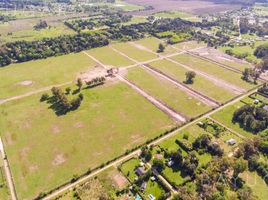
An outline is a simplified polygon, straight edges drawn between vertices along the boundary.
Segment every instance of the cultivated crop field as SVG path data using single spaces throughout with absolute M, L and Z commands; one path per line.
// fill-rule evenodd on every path
M 74 174 L 80 174 L 86 171 L 89 167 L 93 168 L 107 161 L 144 142 L 148 139 L 156 136 L 168 129 L 174 124 L 173 121 L 127 86 L 121 83 L 111 83 L 112 85 L 102 87 L 83 91 L 84 96 L 84 101 L 78 110 L 59 117 L 52 110 L 48 108 L 48 104 L 39 102 L 40 95 L 35 95 L 21 100 L 15 101 L 2 105 L 1 112 L 1 126 L 4 130 L 1 135 L 6 145 L 6 149 L 17 188 L 18 196 L 22 199 L 30 199 L 38 195 L 40 191 L 46 191 L 55 187 L 71 179 Z

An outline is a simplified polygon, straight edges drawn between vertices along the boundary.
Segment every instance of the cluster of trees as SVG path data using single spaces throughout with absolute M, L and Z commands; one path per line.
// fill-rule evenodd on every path
M 188 84 L 193 84 L 194 80 L 195 76 L 196 78 L 196 73 L 193 71 L 189 71 L 185 73 L 186 78 L 185 83 Z
M 16 16 L 10 15 L 0 15 L 0 22 L 6 22 L 11 21 L 16 19 Z
M 266 82 L 262 87 L 258 89 L 258 92 L 268 96 L 268 85 Z
M 18 62 L 22 62 L 39 59 L 66 54 L 73 52 L 79 52 L 85 49 L 93 48 L 108 45 L 109 43 L 107 37 L 97 33 L 93 34 L 80 34 L 73 36 L 62 36 L 54 38 L 46 38 L 39 41 L 27 42 L 29 41 L 20 41 L 12 43 L 7 43 L 0 47 L 0 67 L 8 65 L 12 63 Z
M 104 83 L 106 79 L 105 77 L 95 77 L 97 78 L 93 78 L 92 80 L 86 82 L 86 85 L 89 87 L 93 87 L 104 84 Z
M 261 72 L 255 68 L 245 68 L 243 72 L 242 73 L 242 79 L 248 82 L 252 81 L 253 82 L 256 84 L 257 84 L 257 81 L 261 74 Z
M 39 30 L 48 28 L 48 25 L 46 21 L 44 20 L 40 20 L 34 27 L 35 30 Z
M 262 60 L 258 65 L 257 67 L 263 70 L 268 70 L 268 44 L 266 44 L 258 46 L 254 52 L 254 54 L 257 58 L 261 58 Z
M 254 133 L 257 133 L 266 129 L 268 125 L 268 111 L 260 107 L 256 107 L 252 105 L 245 105 L 236 110 L 233 115 L 233 121 L 236 122 L 240 123 L 240 124 L 244 129 L 249 130 Z
M 255 33 L 259 36 L 264 36 L 268 34 L 268 23 L 265 23 L 261 26 L 257 24 L 250 24 L 248 19 L 245 17 L 246 18 L 241 18 L 240 21 L 240 32 L 243 34 L 251 33 Z

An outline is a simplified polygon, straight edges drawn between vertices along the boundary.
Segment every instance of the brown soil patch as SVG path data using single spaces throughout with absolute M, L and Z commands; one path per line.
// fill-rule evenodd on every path
M 17 85 L 22 86 L 29 86 L 33 84 L 34 83 L 30 80 L 27 80 L 17 83 Z
M 83 128 L 84 126 L 85 125 L 81 122 L 76 122 L 73 126 L 76 128 Z
M 56 125 L 53 125 L 51 129 L 52 129 L 52 132 L 56 134 L 60 132 L 60 128 Z
M 94 78 L 104 76 L 107 74 L 107 71 L 102 67 L 98 65 L 97 64 L 94 68 L 87 71 L 81 72 L 78 76 L 77 78 L 81 78 L 84 82 L 92 80 Z
M 52 162 L 53 165 L 57 166 L 63 164 L 66 160 L 65 156 L 63 155 L 65 154 L 57 154 L 54 158 Z
M 113 176 L 112 179 L 113 181 L 117 186 L 120 190 L 124 188 L 125 188 L 125 187 L 127 183 L 127 179 L 123 176 L 121 174 L 117 174 Z

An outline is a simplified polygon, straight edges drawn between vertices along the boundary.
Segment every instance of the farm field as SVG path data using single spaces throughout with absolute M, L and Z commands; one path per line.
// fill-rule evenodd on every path
M 183 50 L 189 50 L 199 48 L 206 47 L 206 44 L 202 42 L 192 41 L 187 41 L 189 42 L 184 42 L 173 45 L 176 48 Z
M 92 49 L 86 52 L 89 54 L 94 57 L 105 65 L 109 66 L 110 67 L 122 67 L 134 64 L 134 63 L 123 56 L 119 54 L 110 48 L 108 47 L 99 47 L 101 48 Z
M 237 109 L 245 104 L 241 102 L 238 102 L 223 109 L 218 112 L 217 112 L 211 116 L 214 119 L 218 121 L 226 126 L 239 133 L 242 135 L 247 136 L 245 137 L 251 138 L 254 136 L 253 134 L 247 131 L 240 127 L 241 126 L 237 123 L 234 123 L 232 122 L 233 114 Z
M 179 18 L 190 21 L 195 22 L 200 22 L 201 20 L 202 19 L 197 16 L 190 13 L 185 12 L 181 11 L 161 11 L 163 12 L 158 12 L 153 14 L 153 16 L 157 17 L 166 18 Z
M 136 67 L 129 70 L 126 78 L 133 82 L 149 94 L 174 109 L 179 113 L 190 118 L 196 117 L 206 112 L 212 108 L 201 102 L 197 99 L 188 95 L 188 94 L 180 89 L 172 83 L 149 72 L 140 67 Z
M 192 84 L 188 84 L 189 87 L 194 89 L 220 102 L 224 102 L 229 100 L 236 96 L 235 95 L 235 94 L 228 90 L 224 88 L 220 87 L 216 85 L 212 82 L 201 76 L 197 75 Z M 166 60 L 160 60 L 162 61 L 157 61 L 150 63 L 150 67 L 151 66 L 159 70 L 170 77 L 180 82 L 184 82 L 186 78 L 185 74 L 187 70 L 181 66 Z
M 39 39 L 57 37 L 63 35 L 73 35 L 76 33 L 63 24 L 58 24 L 60 25 L 50 27 L 50 28 L 40 30 L 28 29 L 16 31 L 11 34 L 7 33 L 2 33 L 0 37 L 0 44 L 6 43 L 9 42 L 22 41 L 20 40 L 30 41 L 41 40 Z M 0 23 L 0 27 L 6 25 L 1 25 Z
M 111 45 L 111 46 L 121 52 L 125 54 L 131 58 L 136 60 L 140 62 L 147 61 L 158 57 L 154 54 L 147 51 L 143 49 L 140 49 L 134 46 L 129 43 L 117 43 L 113 45 Z
M 103 86 L 82 91 L 84 99 L 79 109 L 58 117 L 52 110 L 48 108 L 48 104 L 39 101 L 41 94 L 35 95 L 19 100 L 6 103 L 1 106 L 1 119 L 0 124 L 3 129 L 1 135 L 6 147 L 6 151 L 8 156 L 19 199 L 31 199 L 43 191 L 47 191 L 69 180 L 76 174 L 81 174 L 89 168 L 93 168 L 124 153 L 125 151 L 143 143 L 150 138 L 154 138 L 175 125 L 173 121 L 133 90 L 124 84 L 113 82 Z
M 150 37 L 148 38 L 143 39 L 136 41 L 135 42 L 135 43 L 143 46 L 147 48 L 156 53 L 158 49 L 160 43 L 164 44 L 164 42 L 162 42 L 156 38 L 154 37 Z M 181 52 L 180 51 L 175 49 L 170 45 L 165 45 L 165 49 L 163 53 L 159 53 L 161 54 L 165 54 L 163 55 L 175 53 L 177 52 Z
M 8 98 L 9 97 L 22 94 L 46 87 L 52 85 L 57 84 L 61 84 L 66 82 L 75 80 L 79 73 L 80 72 L 86 72 L 96 66 L 95 62 L 86 55 L 82 53 L 72 54 L 56 57 L 49 58 L 41 60 L 15 64 L 0 69 L 0 79 L 2 80 L 0 86 L 0 99 Z
M 244 89 L 248 90 L 254 87 L 254 84 L 249 83 L 241 79 L 242 73 L 240 74 L 231 71 L 223 68 L 215 64 L 192 56 L 187 54 L 183 54 L 172 57 L 172 59 L 180 63 L 190 67 L 196 70 L 199 70 L 211 75 L 222 80 L 224 80 L 232 84 L 240 87 Z

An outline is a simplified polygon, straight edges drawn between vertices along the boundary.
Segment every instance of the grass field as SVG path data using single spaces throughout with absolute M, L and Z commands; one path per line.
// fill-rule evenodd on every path
M 190 21 L 196 22 L 201 21 L 201 19 L 194 15 L 190 13 L 179 11 L 161 11 L 163 12 L 158 12 L 153 14 L 153 16 L 157 17 L 166 18 L 179 18 L 184 19 Z
M 111 159 L 124 153 L 125 151 L 145 142 L 147 139 L 155 137 L 173 126 L 174 122 L 133 90 L 124 84 L 120 83 L 107 83 L 107 85 L 89 90 L 83 90 L 84 99 L 79 109 L 62 116 L 56 116 L 54 112 L 48 108 L 48 104 L 39 102 L 40 94 L 29 97 L 2 105 L 0 124 L 2 128 L 1 135 L 5 144 L 19 199 L 31 199 L 42 191 L 46 191 L 55 187 L 71 179 L 74 174 L 80 174 L 86 171 L 89 167 L 93 168 Z
M 137 176 L 135 172 L 135 169 L 138 167 L 140 163 L 139 159 L 135 158 L 133 158 L 123 163 L 122 164 L 120 167 L 121 170 L 124 175 L 132 182 L 134 181 Z
M 6 43 L 8 42 L 23 41 L 21 40 L 28 41 L 32 41 L 39 40 L 45 38 L 57 37 L 63 35 L 71 35 L 75 34 L 75 32 L 67 27 L 63 24 L 60 24 L 56 26 L 52 26 L 51 28 L 39 30 L 29 29 L 12 32 L 11 36 L 7 33 L 2 33 L 0 37 L 0 44 Z M 9 26 L 8 24 L 5 26 Z
M 48 86 L 55 84 L 60 84 L 66 82 L 75 80 L 79 72 L 87 71 L 91 69 L 96 65 L 94 61 L 89 58 L 89 57 L 82 53 L 72 54 L 35 61 L 33 61 L 17 64 L 13 64 L 9 66 L 4 68 L 0 68 L 0 79 L 2 80 L 0 84 L 0 99 L 7 98 L 13 96 L 18 95 Z M 32 84 L 26 85 L 20 84 L 24 81 L 32 81 Z
M 179 43 L 174 45 L 174 47 L 178 48 L 182 50 L 188 50 L 195 49 L 201 47 L 205 47 L 206 45 L 206 44 L 202 42 L 192 41 L 187 41 L 189 42 L 185 42 Z
M 97 59 L 104 64 L 109 66 L 116 67 L 122 67 L 134 64 L 134 63 L 123 56 L 119 54 L 110 48 L 108 47 L 102 47 L 100 48 L 92 49 L 86 52 L 91 55 Z
M 227 107 L 212 115 L 212 119 L 213 118 L 218 121 L 235 131 L 249 138 L 253 137 L 254 135 L 251 133 L 247 131 L 246 131 L 241 127 L 240 127 L 239 123 L 234 123 L 232 122 L 233 114 L 237 109 L 245 104 L 241 102 L 237 102 L 239 103 L 236 103 Z
M 220 102 L 224 102 L 231 99 L 231 98 L 235 97 L 235 94 L 228 90 L 224 88 L 222 88 L 216 85 L 212 82 L 201 76 L 197 75 L 195 79 L 194 80 L 193 84 L 188 84 L 188 86 Z M 185 74 L 187 70 L 181 66 L 166 60 L 160 60 L 162 61 L 157 61 L 150 63 L 151 66 L 161 71 L 171 77 L 181 82 L 185 81 L 186 77 Z
M 2 200 L 6 200 L 10 199 L 9 194 L 9 192 L 7 186 L 6 181 L 4 177 L 4 169 L 2 167 L 2 160 L 0 160 L 0 199 Z
M 15 19 L 20 19 L 35 18 L 39 18 L 49 16 L 51 16 L 51 13 L 47 12 L 30 11 L 22 10 L 0 10 L 0 15 L 7 15 L 14 16 L 17 18 Z
M 146 50 L 137 48 L 132 45 L 128 43 L 118 43 L 111 46 L 113 47 L 121 52 L 125 54 L 131 58 L 141 62 L 144 61 L 150 60 L 158 57 L 154 54 L 147 51 Z
M 172 59 L 180 63 L 188 66 L 194 69 L 199 70 L 218 78 L 226 81 L 234 85 L 236 85 L 243 88 L 248 90 L 254 87 L 255 85 L 247 82 L 241 79 L 242 73 L 240 74 L 225 69 L 213 63 L 191 56 L 187 54 L 181 54 L 174 57 L 172 57 Z
M 152 37 L 148 37 L 150 38 L 147 38 L 136 41 L 134 42 L 140 45 L 144 46 L 149 49 L 155 52 L 159 51 L 158 50 L 159 44 L 161 43 L 165 45 L 165 49 L 166 50 L 162 53 L 160 54 L 169 54 L 179 52 L 179 51 L 173 48 L 171 47 L 173 46 L 167 45 L 166 45 L 162 42 L 156 38 Z
M 211 109 L 210 107 L 197 100 L 178 88 L 178 87 L 166 80 L 160 78 L 156 75 L 149 72 L 139 67 L 131 68 L 128 73 L 127 78 L 151 95 L 155 97 L 159 100 L 165 103 L 169 106 L 174 109 L 178 112 L 183 114 L 190 118 L 195 117 Z

